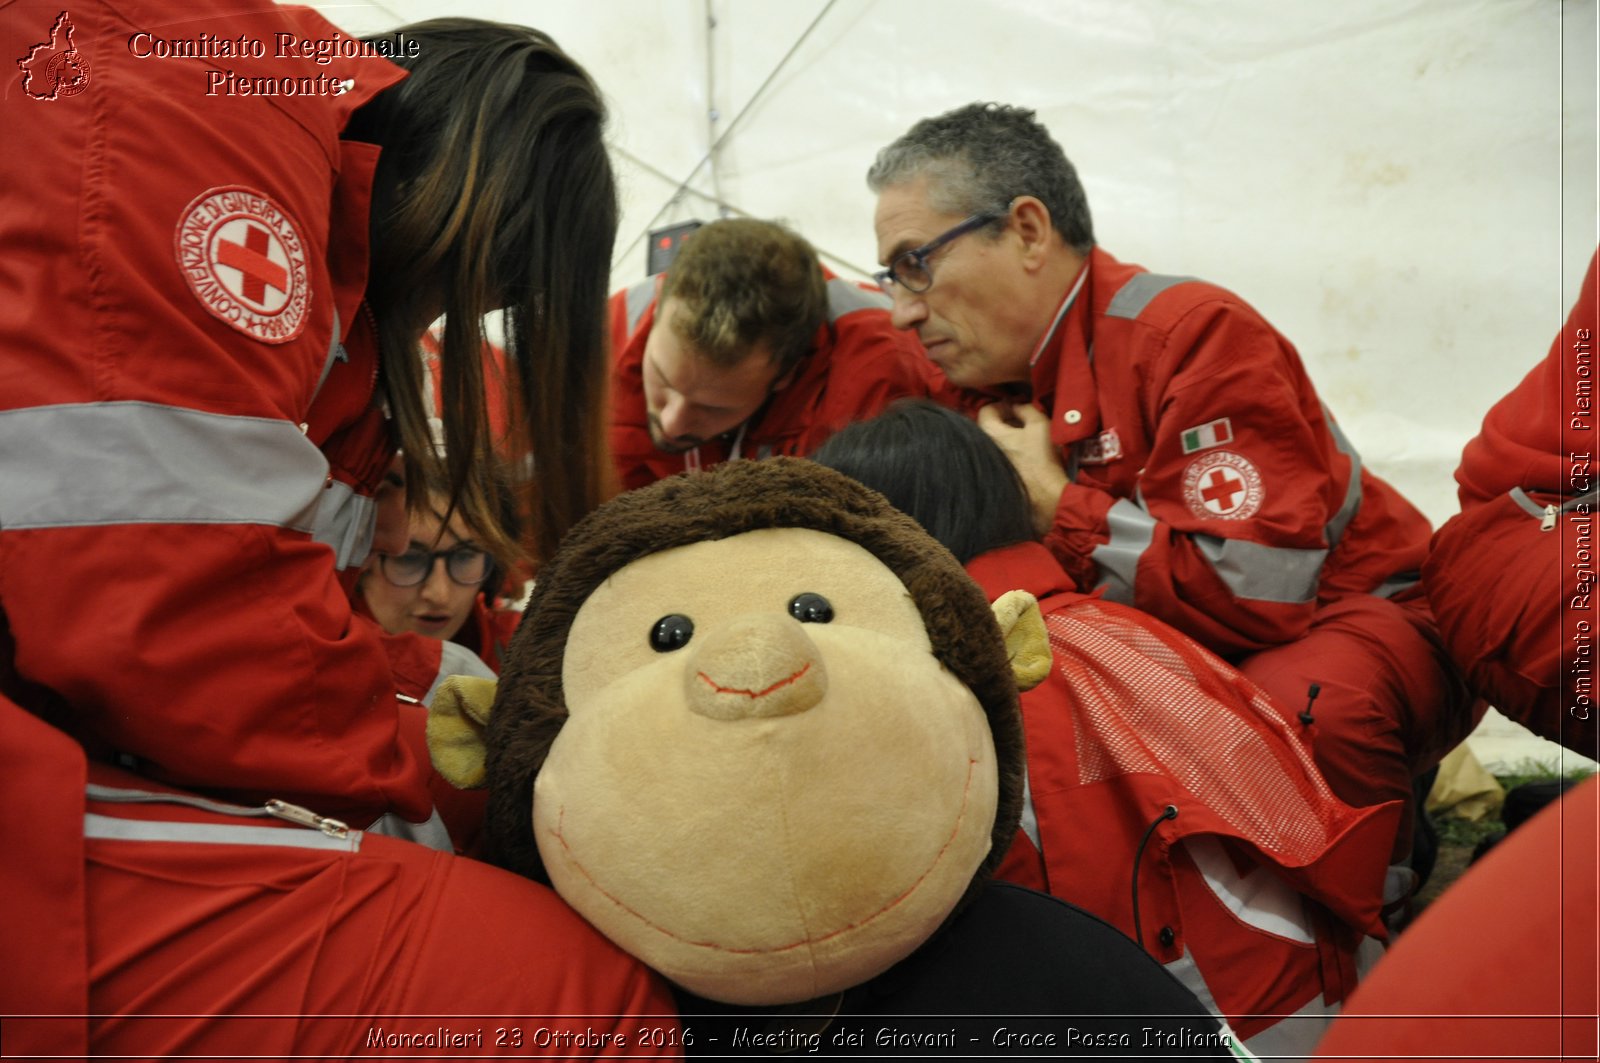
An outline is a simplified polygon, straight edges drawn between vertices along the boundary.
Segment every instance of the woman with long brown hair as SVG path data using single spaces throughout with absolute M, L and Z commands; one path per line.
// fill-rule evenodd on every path
M 483 530 L 495 526 L 484 395 L 484 316 L 505 308 L 507 393 L 512 402 L 513 449 L 533 456 L 538 482 L 530 536 L 537 555 L 549 556 L 562 532 L 598 502 L 603 488 L 604 313 L 617 211 L 611 164 L 599 134 L 606 112 L 589 77 L 537 30 L 439 18 L 370 41 L 415 40 L 416 58 L 399 58 L 412 76 L 358 110 L 345 136 L 381 144 L 371 219 L 372 273 L 366 294 L 378 324 L 388 402 L 410 471 L 433 460 L 419 358 L 387 356 L 389 351 L 415 351 L 426 328 L 443 313 L 441 406 L 448 479 L 470 524 Z
M 617 211 L 600 94 L 582 67 L 539 31 L 459 18 L 422 23 L 362 44 L 309 11 L 233 0 L 124 0 L 8 10 L 4 33 L 24 75 L 1 99 L 0 208 L 0 799 L 0 890 L 11 902 L 0 955 L 30 958 L 0 975 L 0 1012 L 98 1018 L 7 1022 L 7 1048 L 24 1053 L 347 1055 L 361 1046 L 514 1047 L 530 1043 L 531 1026 L 351 1021 L 350 1015 L 550 1013 L 624 1016 L 666 1010 L 658 984 L 537 886 L 385 832 L 448 849 L 429 795 L 429 765 L 401 739 L 403 705 L 375 624 L 355 619 L 338 573 L 406 540 L 397 479 L 383 486 L 397 445 L 415 473 L 440 473 L 455 508 L 487 535 L 495 533 L 483 375 L 484 315 L 504 308 L 510 417 L 539 482 L 532 540 L 543 551 L 601 494 L 604 297 Z M 419 338 L 443 314 L 443 460 L 435 455 L 421 392 Z M 609 1031 L 602 1022 L 544 1023 L 555 1044 Z

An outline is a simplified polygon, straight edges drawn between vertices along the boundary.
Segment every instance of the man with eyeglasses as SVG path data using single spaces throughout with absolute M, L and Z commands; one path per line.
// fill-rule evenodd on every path
M 1391 487 L 1366 469 L 1321 402 L 1293 346 L 1246 303 L 1221 288 L 1190 278 L 1158 275 L 1116 259 L 1096 245 L 1085 193 L 1063 151 L 1029 110 L 979 102 L 918 123 L 879 154 L 866 179 L 878 198 L 875 220 L 883 288 L 894 298 L 893 323 L 915 333 L 952 382 L 991 398 L 977 419 L 1009 455 L 1030 492 L 1037 531 L 1079 584 L 1158 616 L 1236 664 L 1272 696 L 1287 727 L 1308 736 L 1331 789 L 1353 806 L 1411 800 L 1413 782 L 1471 729 L 1475 713 L 1443 651 L 1417 576 L 1431 534 L 1427 519 Z M 1385 896 L 1396 901 L 1412 883 L 1409 873 L 1395 867 Z M 1412 842 L 1409 813 L 1398 830 L 1393 857 L 1403 861 Z
M 727 218 L 704 225 L 687 240 L 669 272 L 614 295 L 610 303 L 613 356 L 613 416 L 610 447 L 622 487 L 632 489 L 682 471 L 712 466 L 728 459 L 810 454 L 837 428 L 875 414 L 897 397 L 914 396 L 953 401 L 954 391 L 926 358 L 914 338 L 893 328 L 883 294 L 830 274 L 807 241 L 778 222 Z

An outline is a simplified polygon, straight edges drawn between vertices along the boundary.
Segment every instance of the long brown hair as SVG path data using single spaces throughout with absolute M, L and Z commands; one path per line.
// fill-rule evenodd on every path
M 515 452 L 534 464 L 529 543 L 538 557 L 550 557 L 563 533 L 604 497 L 608 466 L 603 417 L 607 372 L 605 300 L 619 211 L 611 163 L 601 136 L 607 111 L 593 80 L 549 36 L 529 28 L 462 17 L 420 22 L 377 37 L 415 40 L 414 57 L 396 59 L 411 75 L 361 108 L 345 135 L 382 145 L 371 214 L 372 265 L 367 294 L 378 323 L 384 387 L 411 483 L 443 479 L 469 524 L 504 540 L 488 544 L 497 555 L 516 551 L 496 519 L 485 401 L 484 314 L 504 306 L 507 354 L 504 387 Z M 431 444 L 418 346 L 422 331 L 443 312 L 440 409 L 445 428 L 443 460 Z

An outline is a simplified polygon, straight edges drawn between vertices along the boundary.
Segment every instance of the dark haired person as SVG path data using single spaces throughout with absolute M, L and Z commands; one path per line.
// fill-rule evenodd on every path
M 522 587 L 506 587 L 507 560 L 496 558 L 484 545 L 493 537 L 469 522 L 459 510 L 451 510 L 449 495 L 439 488 L 429 488 L 424 508 L 411 514 L 408 540 L 403 551 L 373 554 L 359 575 L 354 596 L 358 611 L 370 616 L 391 636 L 415 635 L 442 643 L 468 651 L 496 674 L 521 615 L 501 597 L 509 590 L 512 602 L 521 596 Z M 499 531 L 516 539 L 518 523 L 508 486 L 503 491 Z M 450 674 L 467 674 L 447 659 L 440 671 Z
M 496 675 L 523 614 L 510 603 L 522 595 L 522 582 L 506 574 L 515 572 L 516 560 L 493 555 L 485 544 L 493 538 L 473 527 L 459 510 L 451 510 L 449 496 L 437 485 L 423 489 L 428 499 L 424 508 L 411 514 L 408 541 L 400 553 L 374 553 L 358 575 L 352 597 L 357 616 L 373 619 L 382 629 L 398 685 L 426 691 L 422 699 L 429 702 L 443 675 Z M 428 768 L 430 793 L 456 852 L 479 855 L 483 821 L 484 791 L 460 791 Z M 424 766 L 432 765 L 426 738 L 427 713 L 421 705 L 401 706 L 401 735 Z M 517 540 L 520 526 L 509 482 L 499 486 L 499 531 Z
M 708 467 L 729 459 L 810 454 L 831 432 L 904 396 L 952 396 L 942 374 L 930 365 L 916 341 L 892 327 L 883 294 L 830 274 L 806 239 L 774 221 L 725 218 L 694 231 L 668 272 L 613 295 L 610 305 L 613 354 L 611 450 L 622 487 L 635 488 L 687 469 Z
M 1381 896 L 1396 809 L 1353 810 L 1330 793 L 1302 740 L 1247 679 L 1183 634 L 1135 609 L 1075 591 L 1064 569 L 1033 536 L 1027 492 L 1001 449 L 970 419 L 927 403 L 905 402 L 836 434 L 812 457 L 883 493 L 955 554 L 992 600 L 1019 588 L 1037 597 L 1054 655 L 1049 676 L 1021 697 L 1028 760 L 1023 825 L 997 874 L 1080 905 L 1136 940 L 1265 1058 L 1306 1056 L 1356 981 L 1356 953 L 1364 935 L 1382 935 Z
M 515 410 L 541 475 L 534 536 L 543 550 L 601 494 L 606 280 L 617 212 L 600 95 L 586 73 L 541 32 L 460 18 L 408 26 L 401 66 L 381 58 L 278 56 L 276 41 L 340 36 L 313 11 L 229 0 L 9 5 L 5 45 L 23 68 L 0 101 L 5 140 L 0 241 L 0 782 L 4 795 L 0 1001 L 7 1051 L 20 1054 L 346 1055 L 367 1044 L 471 1045 L 437 1023 L 352 1016 L 535 1012 L 629 1015 L 660 1010 L 666 999 L 648 972 L 614 952 L 545 890 L 450 854 L 427 792 L 428 767 L 402 739 L 397 681 L 375 625 L 355 619 L 340 577 L 377 549 L 403 550 L 405 519 L 398 486 L 381 486 L 398 444 L 419 480 L 433 465 L 417 345 L 424 329 L 443 313 L 443 481 L 466 519 L 492 534 L 481 361 L 483 314 L 506 308 Z M 184 48 L 221 40 L 263 43 L 263 56 L 178 59 Z M 128 46 L 138 33 L 168 42 L 169 54 L 139 58 Z M 208 74 L 223 66 L 232 87 L 208 93 Z
M 1085 192 L 1061 148 L 1029 109 L 977 102 L 918 123 L 879 154 L 867 177 L 878 198 L 875 220 L 883 286 L 894 298 L 894 324 L 915 333 L 952 382 L 995 400 L 978 418 L 1015 464 L 1028 490 L 1035 528 L 1078 586 L 1151 613 L 1237 665 L 1269 693 L 1291 721 L 1305 708 L 1318 762 L 1334 791 L 1352 805 L 1411 800 L 1413 781 L 1472 729 L 1475 707 L 1443 651 L 1417 577 L 1431 532 L 1425 516 L 1366 468 L 1322 404 L 1293 346 L 1237 295 L 1192 278 L 1159 275 L 1117 260 L 1096 244 Z M 1393 850 L 1398 863 L 1410 854 L 1410 817 L 1404 818 Z M 1396 900 L 1413 878 L 1397 867 Z

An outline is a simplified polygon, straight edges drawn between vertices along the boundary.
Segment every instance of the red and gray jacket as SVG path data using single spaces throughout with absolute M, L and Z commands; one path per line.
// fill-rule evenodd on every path
M 238 805 L 173 789 L 86 759 L 68 737 L 0 697 L 0 770 L 9 796 L 0 811 L 8 851 L 0 875 L 10 914 L 0 932 L 7 963 L 0 972 L 0 1008 L 6 1016 L 6 1048 L 17 1056 L 167 1058 L 352 1056 L 377 1049 L 533 1052 L 554 1043 L 584 1057 L 681 1055 L 670 995 L 659 979 L 588 926 L 552 890 L 488 865 L 368 832 L 284 804 Z M 30 800 L 10 800 L 13 785 Z
M 997 875 L 1072 901 L 1133 938 L 1246 1039 L 1256 1038 L 1288 1015 L 1302 1016 L 1273 1035 L 1299 1043 L 1261 1041 L 1253 1050 L 1307 1054 L 1328 1016 L 1356 984 L 1356 949 L 1365 936 L 1381 937 L 1382 889 L 1399 805 L 1352 809 L 1334 797 L 1314 765 L 1310 747 L 1249 680 L 1190 639 L 1140 611 L 1072 590 L 1072 581 L 1043 545 L 1027 543 L 986 553 L 968 563 L 968 571 L 992 599 L 1015 588 L 1039 598 L 1052 652 L 1051 674 L 1021 697 L 1027 748 L 1026 800 L 1021 828 Z
M 1596 350 L 1600 343 L 1600 253 L 1598 249 L 1589 265 L 1577 299 L 1545 358 L 1487 412 L 1479 434 L 1464 447 L 1461 464 L 1455 474 L 1463 513 L 1508 493 L 1541 522 L 1558 510 L 1571 509 L 1586 495 L 1593 506 L 1596 484 L 1595 447 L 1596 419 Z
M 6 209 L 0 234 L 0 593 L 5 692 L 78 738 L 96 759 L 113 757 L 156 780 L 249 803 L 277 797 L 362 826 L 387 815 L 418 823 L 431 817 L 422 768 L 398 739 L 396 685 L 375 627 L 354 619 L 336 567 L 360 562 L 371 544 L 371 498 L 393 451 L 375 391 L 378 365 L 373 323 L 364 307 L 369 191 L 378 149 L 339 136 L 352 110 L 405 75 L 383 59 L 274 58 L 276 34 L 327 39 L 337 31 L 313 12 L 222 2 L 203 12 L 164 0 L 75 7 L 59 26 L 60 8 L 10 8 L 6 40 L 22 56 L 30 39 L 71 43 L 86 61 L 89 79 L 73 96 L 47 100 L 16 90 L 4 95 Z M 269 42 L 267 58 L 228 60 L 237 77 L 354 80 L 341 94 L 207 95 L 207 61 L 138 58 L 129 39 L 179 33 Z M 178 138 L 182 152 L 152 150 Z
M 1444 642 L 1475 691 L 1502 712 L 1546 738 L 1592 757 L 1598 753 L 1592 630 L 1597 620 L 1594 532 L 1600 497 L 1596 471 L 1595 352 L 1600 333 L 1600 254 L 1591 259 L 1579 296 L 1544 359 L 1486 413 L 1480 433 L 1465 445 L 1456 475 L 1462 511 L 1444 524 L 1434 538 L 1423 574 Z
M 1041 344 L 1031 375 L 1033 401 L 1052 418 L 1051 432 L 1072 480 L 1063 493 L 1046 541 L 1082 589 L 1102 588 L 1107 597 L 1156 615 L 1226 657 L 1294 640 L 1305 632 L 1317 607 L 1351 594 L 1405 592 L 1414 584 L 1431 532 L 1426 518 L 1390 486 L 1367 470 L 1320 401 L 1293 347 L 1248 305 L 1221 288 L 1189 278 L 1154 275 L 1095 248 L 1087 261 L 1086 275 Z
M 869 418 L 900 397 L 929 397 L 951 406 L 960 403 L 957 394 L 927 357 L 914 335 L 895 329 L 889 321 L 889 299 L 879 291 L 836 277 L 825 269 L 829 312 L 797 377 L 740 428 L 683 454 L 658 451 L 650 437 L 643 381 L 643 354 L 654 320 L 661 278 L 652 278 L 613 295 L 610 304 L 610 330 L 613 351 L 611 450 L 623 489 L 639 487 L 687 469 L 706 468 L 734 458 L 762 458 L 775 455 L 807 456 L 844 425 Z

